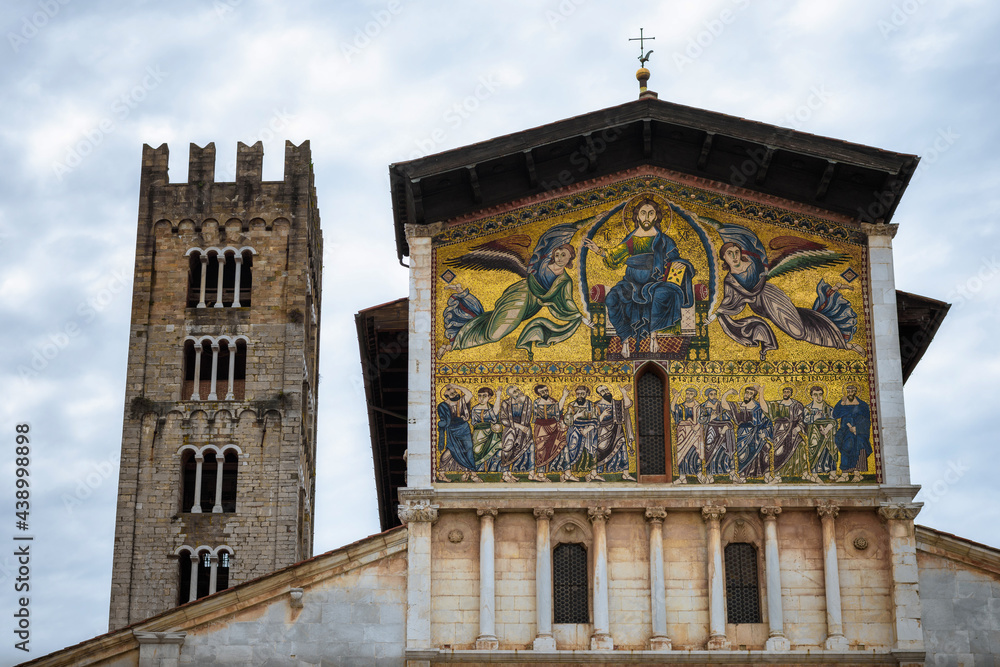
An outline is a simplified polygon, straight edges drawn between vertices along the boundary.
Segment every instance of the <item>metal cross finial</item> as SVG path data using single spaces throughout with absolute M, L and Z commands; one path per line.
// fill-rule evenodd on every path
M 640 28 L 640 38 L 629 38 L 629 41 L 640 41 L 640 54 L 639 58 L 641 66 L 644 66 L 653 51 L 651 50 L 647 52 L 643 56 L 644 48 L 644 39 L 654 40 L 656 37 L 645 38 L 643 34 L 643 30 L 644 29 Z

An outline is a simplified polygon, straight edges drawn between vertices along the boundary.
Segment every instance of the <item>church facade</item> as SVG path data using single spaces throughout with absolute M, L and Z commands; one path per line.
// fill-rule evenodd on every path
M 409 298 L 359 313 L 358 320 L 383 533 L 223 590 L 30 663 L 42 665 L 191 665 L 695 664 L 992 665 L 1000 610 L 1000 552 L 913 523 L 920 509 L 909 474 L 902 386 L 920 353 L 900 333 L 916 328 L 926 346 L 948 305 L 896 291 L 893 276 L 893 214 L 918 158 L 662 102 L 646 91 L 638 101 L 390 168 L 398 254 L 410 260 Z

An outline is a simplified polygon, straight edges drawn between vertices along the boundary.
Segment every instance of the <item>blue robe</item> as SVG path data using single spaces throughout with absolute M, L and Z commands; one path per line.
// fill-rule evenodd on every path
M 760 477 L 769 471 L 768 443 L 773 441 L 773 426 L 771 420 L 763 410 L 759 403 L 754 403 L 753 409 L 747 409 L 743 403 L 732 404 L 732 415 L 736 425 L 736 448 L 739 470 L 739 474 L 744 477 Z
M 636 243 L 640 237 L 633 242 L 634 230 L 609 255 L 627 255 L 625 276 L 609 292 L 606 299 L 607 317 L 614 327 L 616 333 L 623 341 L 633 336 L 638 340 L 648 337 L 651 333 L 667 328 L 680 320 L 682 308 L 693 306 L 694 300 L 692 280 L 694 273 L 693 266 L 686 260 L 681 259 L 675 242 L 663 232 L 658 232 L 653 238 L 651 252 L 637 252 Z M 681 264 L 685 268 L 679 284 L 665 280 L 670 263 Z M 616 263 L 614 259 L 606 259 L 605 263 L 610 266 Z
M 839 427 L 835 436 L 836 445 L 840 453 L 841 471 L 851 471 L 868 472 L 868 458 L 873 450 L 869 437 L 871 426 L 871 415 L 869 405 L 857 397 L 858 405 L 846 405 L 840 400 L 833 409 L 833 418 L 839 420 Z M 854 425 L 856 434 L 850 431 L 849 425 Z
M 473 442 L 467 403 L 461 398 L 458 405 L 458 414 L 454 413 L 450 404 L 446 401 L 439 403 L 437 410 L 439 419 L 438 426 L 439 437 L 438 442 L 439 451 L 448 450 L 456 462 L 462 467 L 472 471 L 477 470 L 473 450 Z

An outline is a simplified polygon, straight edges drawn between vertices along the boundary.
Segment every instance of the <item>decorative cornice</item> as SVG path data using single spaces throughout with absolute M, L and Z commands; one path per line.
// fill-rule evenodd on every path
M 872 223 L 861 223 L 861 229 L 868 237 L 877 236 L 888 236 L 891 240 L 895 236 L 898 230 L 898 224 Z
M 610 518 L 611 511 L 608 507 L 592 507 L 588 509 L 588 517 L 592 523 L 599 521 L 606 521 Z
M 484 507 L 482 508 L 477 508 L 477 515 L 481 517 L 485 516 L 489 516 L 492 518 L 496 517 L 498 512 L 497 508 L 493 507 Z
M 719 522 L 726 513 L 726 507 L 714 505 L 709 505 L 702 508 L 702 516 L 705 521 L 714 522 Z
M 834 519 L 838 517 L 840 507 L 832 502 L 826 502 L 816 508 L 820 518 L 824 518 L 828 517 Z
M 429 224 L 419 224 L 407 223 L 404 227 L 405 234 L 408 244 L 412 239 L 421 238 L 432 237 L 446 229 L 448 225 L 445 221 Z
M 922 507 L 924 503 L 897 503 L 895 504 L 886 504 L 881 506 L 878 510 L 879 516 L 884 520 L 898 520 L 911 521 L 915 519 Z
M 782 512 L 782 508 L 779 506 L 764 506 L 760 508 L 760 512 L 764 517 L 764 521 L 772 520 L 776 520 L 777 515 Z
M 666 517 L 667 513 L 666 509 L 662 507 L 650 507 L 645 509 L 645 518 L 652 524 L 662 524 L 662 523 Z
M 186 632 L 153 632 L 134 630 L 131 632 L 139 644 L 183 644 L 187 634 Z
M 554 510 L 551 508 L 534 508 L 533 513 L 536 519 L 550 520 L 554 514 Z
M 435 522 L 438 518 L 438 513 L 439 505 L 431 504 L 423 499 L 405 504 L 398 505 L 398 515 L 402 523 L 407 524 L 413 522 Z

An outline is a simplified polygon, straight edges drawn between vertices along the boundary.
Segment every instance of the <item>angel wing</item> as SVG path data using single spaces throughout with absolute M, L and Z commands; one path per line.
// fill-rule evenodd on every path
M 527 264 L 527 273 L 536 273 L 540 266 L 551 254 L 553 250 L 559 246 L 570 242 L 572 238 L 586 220 L 573 223 L 569 223 L 554 226 L 541 235 Z
M 769 260 L 767 264 L 769 277 L 773 278 L 785 274 L 803 270 L 830 267 L 851 260 L 848 255 L 830 250 L 823 244 L 792 236 L 780 236 L 770 241 L 769 245 L 770 249 L 777 252 Z
M 524 234 L 514 234 L 507 237 L 474 246 L 466 253 L 458 257 L 445 261 L 445 265 L 450 267 L 477 270 L 502 270 L 512 272 L 522 278 L 528 277 L 528 265 L 526 260 L 531 243 L 531 238 Z

